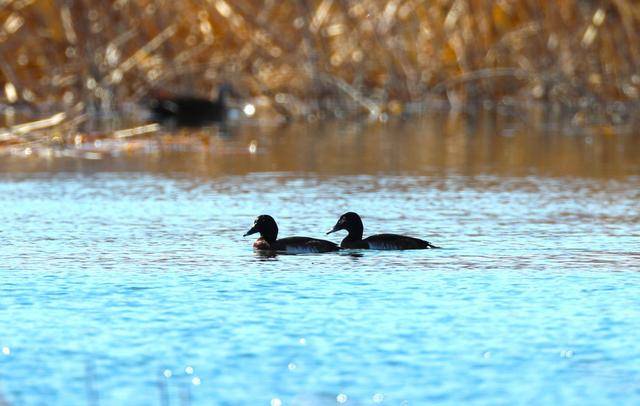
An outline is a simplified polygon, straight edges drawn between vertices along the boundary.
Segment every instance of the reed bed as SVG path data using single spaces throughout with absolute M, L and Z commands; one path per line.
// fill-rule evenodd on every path
M 640 103 L 640 3 L 629 0 L 427 0 L 188 0 L 180 1 L 158 0 L 0 0 L 0 106 L 5 118 L 4 128 L 0 130 L 0 144 L 23 143 L 41 139 L 38 134 L 67 142 L 80 134 L 97 130 L 96 119 L 117 117 L 132 111 L 150 94 L 165 91 L 214 97 L 219 83 L 231 83 L 243 100 L 254 105 L 257 119 L 284 120 L 367 117 L 382 120 L 435 108 L 473 111 L 478 108 L 542 106 L 547 111 L 569 117 L 574 123 L 618 126 L 631 121 Z

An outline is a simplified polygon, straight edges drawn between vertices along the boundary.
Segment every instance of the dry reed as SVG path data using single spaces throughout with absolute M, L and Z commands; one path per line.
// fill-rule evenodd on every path
M 568 112 L 577 122 L 595 119 L 614 125 L 629 119 L 637 107 L 640 89 L 640 3 L 629 0 L 447 0 L 429 1 L 407 0 L 184 0 L 122 0 L 102 1 L 80 0 L 0 0 L 0 104 L 9 123 L 0 132 L 0 144 L 26 135 L 10 121 L 18 113 L 37 116 L 38 121 L 63 117 L 64 136 L 72 135 L 88 118 L 118 115 L 156 89 L 213 97 L 220 82 L 230 82 L 257 110 L 258 117 L 303 118 L 315 119 L 328 115 L 348 117 L 365 114 L 379 119 L 441 105 L 457 108 L 538 103 L 563 113 Z

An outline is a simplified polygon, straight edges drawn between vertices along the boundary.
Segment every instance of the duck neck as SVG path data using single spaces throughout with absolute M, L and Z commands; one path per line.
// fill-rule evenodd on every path
M 227 97 L 231 91 L 231 87 L 224 85 L 220 87 L 217 100 L 216 99 L 216 104 L 221 107 L 224 108 L 226 107 Z
M 271 243 L 277 240 L 277 234 L 269 233 L 265 233 L 261 232 L 260 235 L 261 238 Z
M 278 233 L 278 229 L 276 225 L 271 225 L 273 226 L 265 227 L 260 230 L 260 237 L 270 243 L 275 242 L 277 239 Z
M 363 227 L 360 223 L 348 229 L 348 234 L 343 240 L 343 242 L 358 242 L 362 240 L 363 234 Z

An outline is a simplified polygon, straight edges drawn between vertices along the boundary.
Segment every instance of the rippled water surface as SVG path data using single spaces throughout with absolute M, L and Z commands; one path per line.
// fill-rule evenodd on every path
M 640 404 L 640 152 L 638 137 L 566 136 L 492 127 L 471 134 L 454 128 L 415 124 L 408 127 L 284 129 L 266 135 L 255 129 L 212 141 L 213 145 L 89 159 L 78 157 L 6 158 L 0 165 L 0 404 L 90 404 L 219 404 L 282 405 L 381 404 Z M 281 235 L 322 235 L 348 209 L 362 214 L 366 233 L 394 232 L 420 236 L 445 249 L 401 252 L 349 252 L 333 254 L 262 257 L 251 252 L 252 239 L 242 237 L 257 214 L 270 213 L 278 220 Z M 343 235 L 328 236 L 338 242 Z

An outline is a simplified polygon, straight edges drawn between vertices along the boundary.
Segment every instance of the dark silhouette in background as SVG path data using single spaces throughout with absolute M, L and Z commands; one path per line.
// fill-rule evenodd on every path
M 152 120 L 166 126 L 177 127 L 197 127 L 215 123 L 222 123 L 226 120 L 228 111 L 228 97 L 237 95 L 231 85 L 224 83 L 219 88 L 217 100 L 210 100 L 205 98 L 182 95 L 174 95 L 158 93 L 147 100 L 147 105 L 151 113 Z

